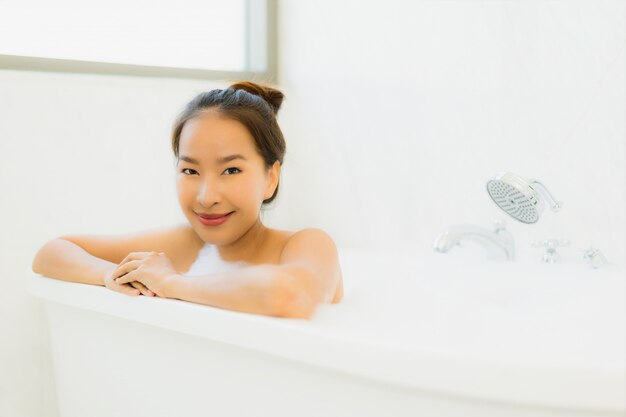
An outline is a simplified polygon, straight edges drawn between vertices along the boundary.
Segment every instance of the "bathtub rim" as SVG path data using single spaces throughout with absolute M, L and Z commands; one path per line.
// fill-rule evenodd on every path
M 137 296 L 133 297 L 114 292 L 101 286 L 70 282 L 42 276 L 29 271 L 26 283 L 27 292 L 40 300 L 54 302 L 158 327 L 169 330 L 250 349 L 275 356 L 364 378 L 368 380 L 422 391 L 468 399 L 519 405 L 523 407 L 536 407 L 576 411 L 625 412 L 626 373 L 622 370 L 613 372 L 590 369 L 568 369 L 541 364 L 516 363 L 459 357 L 425 350 L 409 349 L 360 337 L 326 333 L 308 325 L 309 320 L 277 318 L 233 311 L 179 300 Z

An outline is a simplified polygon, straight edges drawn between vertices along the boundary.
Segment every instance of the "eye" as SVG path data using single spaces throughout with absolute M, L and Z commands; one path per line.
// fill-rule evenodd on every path
M 230 167 L 232 168 L 227 168 L 224 172 L 231 170 L 238 170 L 236 171 L 241 172 L 238 168 L 234 167 Z M 228 174 L 231 175 L 233 174 Z
M 185 168 L 180 171 L 183 173 L 185 173 L 185 171 L 194 171 L 195 173 L 195 170 L 187 168 Z

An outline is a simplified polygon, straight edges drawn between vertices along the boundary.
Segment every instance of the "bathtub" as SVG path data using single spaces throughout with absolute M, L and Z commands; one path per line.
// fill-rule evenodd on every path
M 341 248 L 339 252 L 344 278 L 345 297 L 339 305 L 321 304 L 311 320 L 276 318 L 237 312 L 178 300 L 127 296 L 102 287 L 50 279 L 29 272 L 27 289 L 44 304 L 60 417 L 162 416 L 446 416 L 623 416 L 626 411 L 626 287 L 623 271 L 613 267 L 594 270 L 585 265 L 520 263 L 434 253 L 417 256 L 417 251 L 388 252 Z

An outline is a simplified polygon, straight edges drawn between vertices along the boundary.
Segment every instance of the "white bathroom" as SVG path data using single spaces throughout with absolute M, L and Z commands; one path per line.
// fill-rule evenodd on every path
M 0 417 L 201 416 L 455 416 L 578 417 L 626 415 L 626 2 L 620 0 L 396 0 L 384 1 L 208 0 L 0 1 L 0 270 L 5 288 L 0 294 Z M 66 278 L 80 271 L 65 263 L 65 278 L 38 273 L 37 253 L 63 236 L 112 238 L 189 224 L 171 137 L 177 118 L 194 97 L 244 81 L 258 83 L 280 91 L 284 97 L 274 117 L 286 142 L 274 199 L 257 213 L 260 224 L 285 233 L 316 229 L 333 240 L 340 281 L 318 273 L 335 298 L 318 298 L 308 317 L 280 317 L 185 297 L 133 296 L 98 283 Z

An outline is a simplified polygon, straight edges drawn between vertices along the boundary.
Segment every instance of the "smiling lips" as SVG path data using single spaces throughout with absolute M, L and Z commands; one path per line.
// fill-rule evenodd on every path
M 222 224 L 227 221 L 234 212 L 224 214 L 215 214 L 209 215 L 201 214 L 197 214 L 199 221 L 203 224 L 209 226 L 217 226 Z
M 211 214 L 195 213 L 199 216 L 208 219 L 214 219 L 223 217 L 228 215 L 231 213 L 217 214 Z

